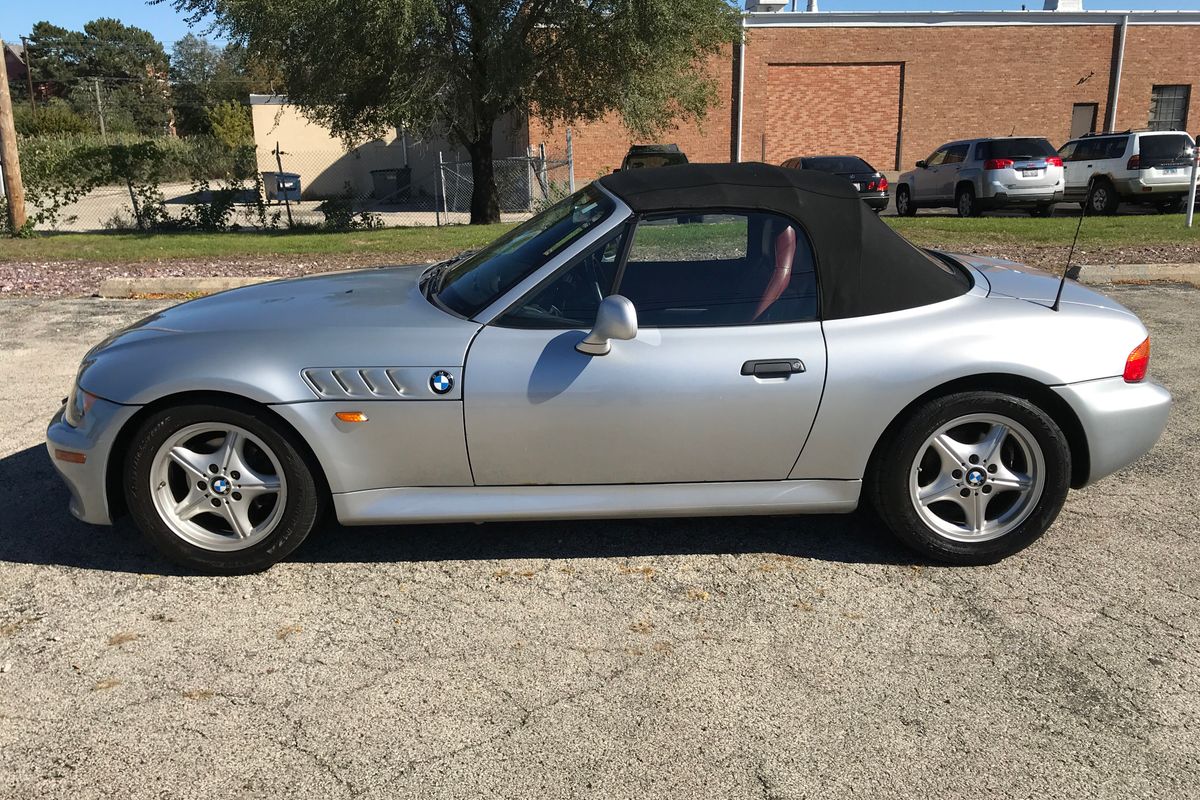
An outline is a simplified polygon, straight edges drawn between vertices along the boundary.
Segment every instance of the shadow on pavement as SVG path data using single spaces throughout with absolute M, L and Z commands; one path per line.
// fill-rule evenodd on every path
M 771 553 L 846 563 L 913 564 L 926 562 L 900 546 L 872 515 L 861 512 L 849 515 L 520 522 L 369 527 L 343 527 L 329 518 L 289 560 L 306 563 L 372 563 L 462 560 L 600 558 L 705 554 Z M 157 555 L 126 517 L 112 527 L 87 525 L 74 519 L 68 511 L 68 493 L 54 470 L 43 447 L 35 446 L 0 459 L 0 503 L 6 509 L 5 524 L 0 529 L 0 562 L 152 574 L 187 574 Z

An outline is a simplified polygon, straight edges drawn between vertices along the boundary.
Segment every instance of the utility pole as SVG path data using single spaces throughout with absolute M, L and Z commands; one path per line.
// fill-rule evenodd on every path
M 31 111 L 34 120 L 36 120 L 37 113 L 34 94 L 32 75 L 32 54 L 27 37 L 22 35 L 21 38 L 22 43 L 24 60 L 26 71 L 27 86 Z
M 95 96 L 98 114 L 100 131 L 105 144 L 108 144 L 106 129 L 98 79 L 93 79 Z
M 22 232 L 26 224 L 26 214 L 11 99 L 8 82 L 7 67 L 3 57 L 4 45 L 0 40 L 0 169 L 3 173 L 3 179 L 10 230 L 14 236 Z

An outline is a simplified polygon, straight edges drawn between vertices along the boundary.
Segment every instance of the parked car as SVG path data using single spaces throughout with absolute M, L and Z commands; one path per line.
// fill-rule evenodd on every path
M 330 504 L 342 524 L 849 512 L 868 499 L 895 534 L 927 557 L 963 564 L 991 563 L 1032 543 L 1052 524 L 1069 492 L 1122 468 L 1150 449 L 1165 426 L 1171 397 L 1146 377 L 1150 343 L 1141 321 L 1116 301 L 1069 281 L 1059 311 L 1051 308 L 1059 280 L 1010 262 L 918 250 L 868 210 L 846 181 L 819 172 L 753 164 L 697 164 L 608 175 L 505 234 L 477 254 L 440 264 L 361 270 L 259 284 L 177 305 L 113 335 L 86 354 L 68 399 L 47 429 L 49 455 L 70 489 L 72 513 L 90 523 L 109 523 L 123 507 L 162 552 L 193 569 L 236 573 L 265 568 L 300 546 Z
M 1090 204 L 1089 213 L 1113 214 L 1121 201 L 1151 205 L 1166 213 L 1184 212 L 1190 184 L 1195 143 L 1189 133 L 1177 131 L 1125 131 L 1111 134 L 1088 134 L 1066 143 L 1058 152 L 1065 165 L 1066 183 L 1065 200 Z M 1092 188 L 1089 200 L 1087 194 L 1090 183 Z
M 962 217 L 974 216 L 983 211 L 1011 207 L 1027 208 L 1035 216 L 1047 216 L 1052 212 L 1053 204 L 1063 199 L 1064 188 L 1063 163 L 1049 142 L 1041 137 L 1007 137 L 961 140 L 943 145 L 926 159 L 916 162 L 916 169 L 902 174 L 897 182 L 896 195 L 897 212 L 903 216 L 915 215 L 917 208 L 954 207 Z
M 622 162 L 620 170 L 651 168 L 680 165 L 688 163 L 687 157 L 680 149 L 677 144 L 651 144 L 647 145 L 632 145 Z
M 782 164 L 783 167 L 793 169 L 810 169 L 837 175 L 850 181 L 866 204 L 877 213 L 881 212 L 889 205 L 888 183 L 887 178 L 863 159 L 857 156 L 806 156 L 789 159 Z

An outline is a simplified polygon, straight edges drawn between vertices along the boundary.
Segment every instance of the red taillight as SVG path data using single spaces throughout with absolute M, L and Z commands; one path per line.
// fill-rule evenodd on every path
M 885 191 L 889 188 L 889 184 L 887 179 L 885 176 L 881 176 L 878 183 L 877 187 L 878 191 Z
M 1010 159 L 1002 159 L 987 159 L 984 166 L 985 170 L 997 170 L 1009 168 L 1014 165 L 1014 161 Z
M 1048 166 L 1061 167 L 1063 166 L 1063 161 L 1061 157 L 1053 156 L 1045 158 L 1045 160 Z
M 1148 337 L 1128 355 L 1123 375 L 1125 381 L 1130 383 L 1143 381 L 1146 376 L 1150 357 L 1150 339 Z
M 1137 170 L 1141 168 L 1140 155 L 1135 154 L 1128 159 L 1127 165 L 1127 169 L 1132 170 Z

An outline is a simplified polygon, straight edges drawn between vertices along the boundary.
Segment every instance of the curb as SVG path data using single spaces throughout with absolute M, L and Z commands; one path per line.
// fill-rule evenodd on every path
M 268 276 L 255 277 L 212 277 L 194 278 L 172 277 L 109 278 L 102 283 L 96 296 L 103 298 L 128 299 L 149 295 L 180 296 L 195 296 L 206 295 L 241 287 L 277 280 L 277 278 Z
M 1188 283 L 1200 287 L 1200 264 L 1190 263 L 1178 264 L 1135 264 L 1113 265 L 1080 265 L 1080 283 L 1106 284 L 1130 282 L 1159 282 Z

